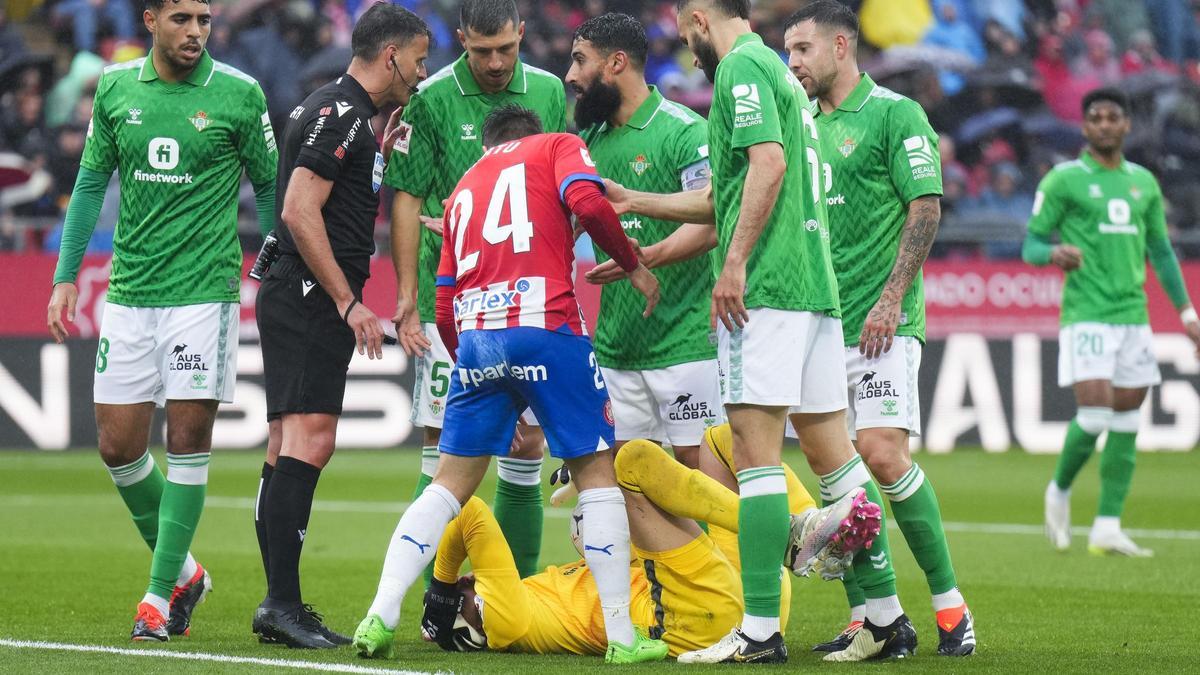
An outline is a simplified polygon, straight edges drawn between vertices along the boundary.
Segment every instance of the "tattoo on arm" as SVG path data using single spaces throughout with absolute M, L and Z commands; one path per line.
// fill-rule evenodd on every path
M 940 197 L 933 195 L 918 198 L 909 204 L 908 215 L 903 227 L 898 255 L 881 297 L 895 303 L 899 303 L 920 271 L 929 253 L 938 229 L 940 218 Z

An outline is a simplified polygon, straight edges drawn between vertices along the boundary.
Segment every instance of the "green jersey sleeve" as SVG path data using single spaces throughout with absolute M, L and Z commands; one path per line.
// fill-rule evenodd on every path
M 1030 232 L 1047 237 L 1058 230 L 1065 213 L 1065 196 L 1062 191 L 1062 176 L 1057 170 L 1051 170 L 1040 182 L 1036 193 L 1028 226 Z
M 681 190 L 688 191 L 702 189 L 708 185 L 711 180 L 711 167 L 708 155 L 707 124 L 697 123 L 685 127 L 683 133 L 679 134 L 677 145 L 675 151 L 676 156 L 675 167 L 680 176 Z
M 894 189 L 906 204 L 922 196 L 942 194 L 941 162 L 936 135 L 927 120 L 925 113 L 915 101 L 904 99 L 890 109 L 888 146 L 891 150 L 888 171 Z
M 406 126 L 395 146 L 386 170 L 384 181 L 390 187 L 421 198 L 428 196 L 432 190 L 435 168 L 441 165 L 440 159 L 442 155 L 438 146 L 438 140 L 428 103 L 418 94 L 413 99 L 402 115 L 402 124 Z
M 265 96 L 260 86 L 254 85 L 240 108 L 243 112 L 242 121 L 237 132 L 237 144 L 239 156 L 251 183 L 256 186 L 261 186 L 275 183 L 279 159 L 276 140 L 271 123 Z
M 100 173 L 111 174 L 116 168 L 118 155 L 115 134 L 105 110 L 106 92 L 110 90 L 108 75 L 102 75 L 98 84 L 93 104 L 92 118 L 89 122 L 84 150 L 80 162 L 80 166 Z
M 1160 188 L 1155 181 L 1155 189 L 1149 197 L 1145 213 L 1145 224 L 1147 241 L 1162 240 L 1169 240 L 1163 204 L 1163 196 Z
M 726 56 L 735 60 L 720 70 L 717 84 L 714 89 L 714 110 L 732 110 L 731 149 L 744 149 L 758 144 L 770 142 L 784 144 L 779 111 L 771 78 L 755 61 L 736 55 Z M 726 99 L 722 104 L 718 105 L 717 98 Z

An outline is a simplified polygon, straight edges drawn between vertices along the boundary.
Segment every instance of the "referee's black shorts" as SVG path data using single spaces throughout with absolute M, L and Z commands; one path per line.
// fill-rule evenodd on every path
M 256 310 L 263 360 L 268 419 L 276 419 L 285 414 L 306 413 L 341 414 L 349 364 L 356 345 L 352 330 L 338 313 L 336 305 L 297 256 L 283 255 L 272 267 L 259 288 Z M 357 297 L 362 290 L 351 286 Z

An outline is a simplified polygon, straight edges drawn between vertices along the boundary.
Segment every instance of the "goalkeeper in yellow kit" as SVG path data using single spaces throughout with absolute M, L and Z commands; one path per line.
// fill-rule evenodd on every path
M 743 610 L 737 536 L 739 496 L 723 482 L 736 485 L 728 424 L 708 429 L 701 450 L 701 470 L 687 469 L 656 444 L 639 439 L 622 447 L 614 463 L 619 484 L 624 489 L 633 547 L 631 614 L 636 627 L 667 642 L 672 656 L 705 647 L 724 636 L 742 619 Z M 603 655 L 607 646 L 600 601 L 585 561 L 550 568 L 522 580 L 497 522 L 483 501 L 473 497 L 448 527 L 438 548 L 433 591 L 453 589 L 463 595 L 451 630 L 437 630 L 428 610 L 422 624 L 428 636 L 445 649 L 464 651 L 486 649 L 524 653 L 565 653 Z M 785 467 L 793 529 L 785 561 L 797 575 L 816 571 L 827 578 L 838 578 L 856 550 L 868 545 L 879 530 L 880 514 L 859 489 L 820 511 L 793 472 Z M 784 627 L 790 603 L 790 579 L 785 576 L 781 608 Z M 469 558 L 474 572 L 460 579 L 460 567 Z M 696 522 L 707 523 L 707 535 Z

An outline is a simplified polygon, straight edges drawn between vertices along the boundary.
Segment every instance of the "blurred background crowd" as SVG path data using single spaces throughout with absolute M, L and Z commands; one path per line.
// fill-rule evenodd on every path
M 1053 164 L 1074 157 L 1082 146 L 1080 100 L 1093 87 L 1116 84 L 1134 101 L 1134 129 L 1127 143 L 1127 157 L 1150 168 L 1163 183 L 1172 237 L 1184 255 L 1200 254 L 1200 0 L 849 0 L 862 22 L 860 63 L 880 83 L 919 101 L 939 135 L 945 180 L 944 219 L 934 256 L 1017 258 L 1037 182 Z M 9 0 L 0 12 L 0 250 L 57 252 L 59 228 L 78 169 L 97 78 L 106 64 L 144 56 L 148 45 L 139 0 Z M 214 26 L 208 46 L 213 56 L 257 77 L 265 91 L 277 132 L 306 93 L 345 70 L 353 21 L 375 0 L 213 0 Z M 712 90 L 677 38 L 673 0 L 518 0 L 526 26 L 523 59 L 562 76 L 568 67 L 572 31 L 588 17 L 608 11 L 623 11 L 641 18 L 651 41 L 647 77 L 669 96 L 706 114 Z M 456 0 L 396 0 L 427 20 L 437 40 L 430 59 L 431 72 L 458 57 Z M 752 22 L 770 46 L 782 46 L 781 20 L 804 0 L 756 0 Z M 117 190 L 114 181 L 91 250 L 109 248 L 116 218 Z M 257 247 L 252 195 L 246 191 L 244 232 L 247 249 Z M 386 238 L 386 203 L 379 220 L 378 235 Z

